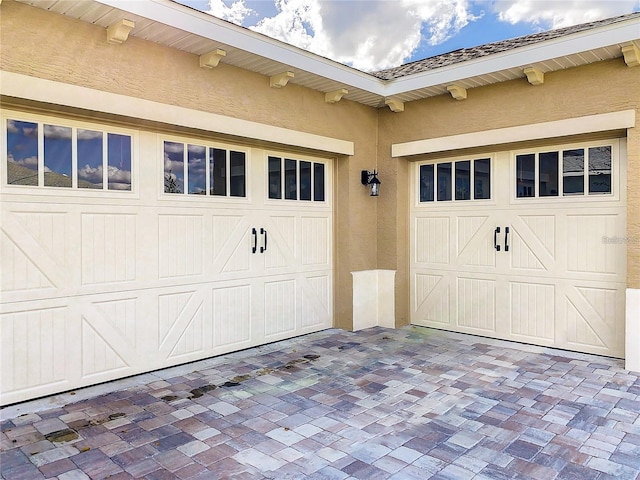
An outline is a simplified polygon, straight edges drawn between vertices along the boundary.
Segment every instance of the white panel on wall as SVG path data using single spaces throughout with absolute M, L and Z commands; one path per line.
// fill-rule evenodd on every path
M 190 319 L 186 327 L 175 344 L 169 355 L 169 358 L 175 358 L 186 354 L 190 354 L 202 351 L 204 346 L 203 327 L 204 316 L 203 311 L 203 305 L 200 304 L 195 313 Z
M 515 282 L 509 282 L 510 295 L 511 333 L 515 335 L 554 340 L 556 311 L 555 304 L 555 285 Z
M 81 342 L 82 356 L 82 375 L 85 377 L 94 374 L 118 370 L 128 367 L 124 359 L 119 355 L 114 346 L 104 338 L 104 328 L 96 329 L 83 315 L 82 320 L 82 338 Z M 120 343 L 119 347 L 123 346 Z
M 251 255 L 254 239 L 257 243 L 258 240 L 256 231 L 256 237 L 247 229 L 242 232 L 235 243 L 229 244 L 216 256 L 215 266 L 214 271 L 220 271 L 228 273 L 249 272 L 251 265 Z
M 159 295 L 158 298 L 159 316 L 158 320 L 159 328 L 159 334 L 158 345 L 163 344 L 166 340 L 169 333 L 195 292 L 191 291 L 192 292 L 185 292 Z
M 229 248 L 227 244 L 233 237 L 242 236 L 242 233 L 238 235 L 237 228 L 244 216 L 220 215 L 212 215 L 212 250 L 211 254 L 215 260 Z M 247 267 L 245 264 L 245 270 Z
M 488 216 L 466 216 L 457 218 L 457 228 L 458 232 L 457 239 L 457 254 L 459 255 L 473 237 L 478 234 L 478 232 L 481 227 L 487 220 Z
M 214 346 L 226 346 L 246 342 L 251 339 L 251 320 L 252 310 L 251 306 L 252 294 L 252 287 L 248 285 L 240 285 L 213 289 L 213 342 Z
M 547 215 L 521 215 L 520 217 L 531 231 L 531 232 L 545 248 L 548 254 L 555 259 L 556 239 L 555 216 Z
M 65 382 L 68 378 L 65 352 L 74 346 L 67 344 L 68 326 L 67 319 L 68 309 L 63 307 L 4 314 L 0 316 L 0 336 L 3 342 L 0 352 L 2 374 L 1 379 L 2 388 L 4 392 L 10 392 L 18 390 L 24 390 L 28 392 L 30 388 Z
M 83 285 L 136 280 L 136 216 L 131 214 L 90 214 L 84 213 L 82 217 L 81 247 L 82 251 L 82 281 Z
M 301 296 L 301 319 L 300 323 L 302 327 L 308 327 L 325 323 L 329 315 L 328 307 L 329 303 L 329 276 L 309 277 L 308 280 L 311 289 L 303 289 Z
M 512 227 L 509 235 L 510 257 L 511 267 L 515 269 L 538 270 L 544 270 L 546 269 L 534 250 L 530 246 L 522 237 L 519 231 Z
M 567 309 L 567 341 L 571 344 L 590 347 L 605 347 L 605 343 L 603 340 L 592 327 L 584 316 L 569 298 L 566 299 Z
M 159 215 L 159 270 L 161 278 L 168 278 L 203 274 L 203 217 L 199 215 Z
M 136 298 L 131 299 L 115 300 L 98 302 L 94 302 L 94 306 L 98 308 L 105 317 L 110 321 L 113 326 L 122 336 L 126 338 L 135 346 L 136 340 Z
M 457 260 L 457 264 L 462 265 L 467 265 L 491 267 L 495 267 L 496 263 L 496 251 L 493 242 L 493 230 L 489 228 L 485 227 L 478 231 L 476 236 L 467 244 L 465 250 L 463 250 Z
M 422 321 L 431 322 L 435 322 L 439 324 L 449 324 L 451 320 L 450 287 L 449 278 L 442 276 L 423 274 L 415 274 L 416 317 Z
M 3 292 L 21 290 L 50 288 L 55 286 L 44 274 L 4 232 L 0 232 L 0 285 Z
M 450 258 L 449 254 L 450 246 L 450 229 L 449 225 L 450 219 L 447 217 L 435 217 L 431 218 L 416 218 L 416 261 L 420 263 L 428 263 L 445 264 L 449 263 Z
M 462 327 L 478 329 L 492 332 L 496 330 L 495 320 L 497 316 L 496 308 L 495 287 L 495 281 L 482 279 L 470 278 L 457 278 L 457 324 Z
M 325 265 L 328 263 L 329 219 L 325 216 L 323 217 L 302 217 L 302 226 L 301 230 L 302 240 L 302 264 L 306 266 L 313 265 Z
M 264 284 L 265 312 L 265 336 L 270 336 L 285 333 L 296 329 L 296 280 L 284 280 L 268 282 Z
M 66 264 L 66 248 L 68 240 L 66 234 L 66 225 L 67 213 L 33 212 L 14 212 L 15 217 L 51 257 L 61 266 Z
M 296 255 L 296 220 L 295 216 L 271 216 L 271 223 L 275 231 L 268 229 L 266 233 L 268 241 L 267 244 L 267 251 L 264 260 L 267 269 L 284 267 L 291 264 Z M 258 246 L 262 245 L 262 242 L 265 236 L 259 237 Z M 276 242 L 276 235 L 278 240 Z
M 597 273 L 607 273 L 612 274 L 616 273 L 616 246 L 602 240 L 606 237 L 614 237 L 622 235 L 617 227 L 618 215 L 588 214 L 586 215 L 567 215 L 567 230 L 566 234 L 567 262 L 568 270 L 574 272 Z M 622 232 L 626 231 L 622 227 Z

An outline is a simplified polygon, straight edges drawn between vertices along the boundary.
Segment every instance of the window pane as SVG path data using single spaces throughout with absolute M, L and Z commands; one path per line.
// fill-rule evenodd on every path
M 604 146 L 589 148 L 589 193 L 611 193 L 611 146 Z
M 321 163 L 314 163 L 314 201 L 325 201 L 325 165 Z
M 311 162 L 304 161 L 300 161 L 300 195 L 299 200 L 311 200 Z
M 568 150 L 563 152 L 563 189 L 564 195 L 577 194 L 584 194 L 584 149 L 575 149 L 573 150 Z
M 8 184 L 38 186 L 38 125 L 35 123 L 12 120 L 7 120 L 7 180 Z
M 112 134 L 108 133 L 108 190 L 131 190 L 131 137 L 127 135 Z
M 558 196 L 558 166 L 559 152 L 539 153 L 539 196 Z
M 191 194 L 206 195 L 206 147 L 195 145 L 188 145 L 187 161 L 188 169 L 188 193 Z
M 460 161 L 455 163 L 455 182 L 456 186 L 455 195 L 455 200 L 469 200 L 471 197 L 471 180 L 470 175 L 471 161 Z
M 516 156 L 516 191 L 517 197 L 535 197 L 535 154 L 527 154 L 525 155 L 520 155 Z
M 44 125 L 44 185 L 56 187 L 72 187 L 72 147 L 71 128 L 51 125 Z
M 164 141 L 164 193 L 184 193 L 184 144 L 181 143 L 169 142 Z
M 285 159 L 285 199 L 297 200 L 297 174 L 296 169 L 297 163 L 295 160 Z
M 245 153 L 241 152 L 231 151 L 230 154 L 230 195 L 236 197 L 246 197 L 245 188 L 245 179 L 246 175 L 245 170 Z
M 282 165 L 281 158 L 275 157 L 268 157 L 268 168 L 269 194 L 269 198 L 274 199 L 282 199 Z
M 210 171 L 210 195 L 226 196 L 226 161 L 227 154 L 226 150 L 220 149 L 215 149 L 211 148 L 209 151 Z
M 437 179 L 438 191 L 437 200 L 442 201 L 451 200 L 452 198 L 451 192 L 452 184 L 452 164 L 449 162 L 445 163 L 437 164 L 437 169 L 438 181 Z
M 434 200 L 434 165 L 420 165 L 420 202 L 429 202 Z
M 103 189 L 103 132 L 78 129 L 77 136 L 78 188 Z
M 474 161 L 474 199 L 490 199 L 491 190 L 490 179 L 490 159 L 479 159 Z

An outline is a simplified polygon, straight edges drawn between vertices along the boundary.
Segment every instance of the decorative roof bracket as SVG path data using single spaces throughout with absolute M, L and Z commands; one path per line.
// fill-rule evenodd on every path
M 286 86 L 289 80 L 295 76 L 293 72 L 289 71 L 286 71 L 279 74 L 270 77 L 270 87 L 275 88 L 282 88 Z
M 457 85 L 449 85 L 448 87 L 447 85 L 447 90 L 451 95 L 454 99 L 459 101 L 464 100 L 467 98 L 467 91 L 464 87 Z
M 325 102 L 328 103 L 332 103 L 330 104 L 336 103 L 340 101 L 344 95 L 348 94 L 348 90 L 344 88 L 340 89 L 325 93 Z
M 523 70 L 523 72 L 527 77 L 528 82 L 532 85 L 540 85 L 544 83 L 544 73 L 540 70 L 534 67 L 528 67 Z
M 221 59 L 226 56 L 226 51 L 221 49 L 216 49 L 212 51 L 201 55 L 200 55 L 199 59 L 199 63 L 200 67 L 208 68 L 211 69 L 217 67 Z
M 640 64 L 640 48 L 634 43 L 630 43 L 622 46 L 621 51 L 623 55 L 625 63 L 630 67 L 639 66 Z
M 404 110 L 404 102 L 394 99 L 385 99 L 385 104 L 389 107 L 391 111 L 396 113 L 405 111 Z
M 135 26 L 134 22 L 126 19 L 122 19 L 117 21 L 110 25 L 107 29 L 107 39 L 108 43 L 115 44 L 121 44 L 125 42 L 128 38 L 130 32 Z

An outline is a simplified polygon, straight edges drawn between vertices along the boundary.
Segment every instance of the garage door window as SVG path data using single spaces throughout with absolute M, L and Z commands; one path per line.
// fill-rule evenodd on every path
M 489 157 L 484 159 L 466 160 L 421 165 L 419 171 L 419 198 L 421 203 L 426 202 L 485 200 L 491 198 L 491 163 Z
M 269 156 L 268 161 L 268 199 L 278 199 L 323 202 L 325 199 L 325 167 L 323 163 Z
M 515 158 L 516 168 L 516 198 L 522 198 L 583 196 L 587 195 L 612 194 L 612 149 L 611 145 L 518 154 Z
M 6 151 L 7 185 L 14 185 L 68 189 L 105 190 L 130 191 L 132 187 L 132 136 L 95 128 L 82 128 L 55 122 L 31 121 L 8 118 L 6 122 Z
M 227 197 L 246 197 L 246 153 L 244 152 L 204 145 L 170 141 L 163 141 L 164 159 L 164 193 Z

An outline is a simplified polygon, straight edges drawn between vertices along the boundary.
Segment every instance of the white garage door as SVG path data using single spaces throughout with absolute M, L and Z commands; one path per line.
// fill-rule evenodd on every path
M 625 168 L 624 142 L 612 140 L 415 163 L 413 167 L 411 239 L 411 321 L 415 324 L 521 342 L 619 357 L 624 357 L 624 340 L 626 265 Z
M 169 136 L 5 111 L 3 117 L 3 146 L 1 200 L 0 260 L 2 297 L 0 320 L 2 404 L 7 404 L 203 358 L 332 327 L 332 161 L 194 139 Z

